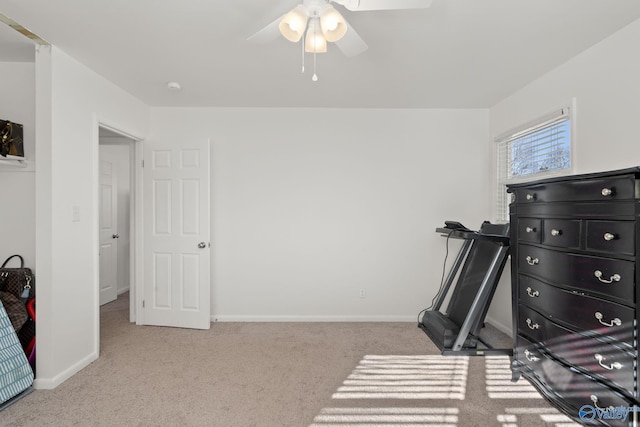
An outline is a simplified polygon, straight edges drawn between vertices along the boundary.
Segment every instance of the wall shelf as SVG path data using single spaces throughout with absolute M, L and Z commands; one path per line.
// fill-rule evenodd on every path
M 7 155 L 6 157 L 0 156 L 0 166 L 21 167 L 19 168 L 27 167 L 27 162 L 26 158 L 17 156 Z

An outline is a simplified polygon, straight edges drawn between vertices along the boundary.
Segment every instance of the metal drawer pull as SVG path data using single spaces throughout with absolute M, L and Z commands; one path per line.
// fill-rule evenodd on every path
M 621 276 L 617 273 L 612 275 L 609 280 L 601 278 L 603 273 L 599 270 L 595 270 L 594 272 L 595 278 L 596 276 L 600 282 L 609 284 L 614 282 L 618 282 L 621 280 Z
M 534 200 L 536 199 L 536 195 L 535 193 L 531 194 L 530 193 L 526 195 L 526 199 L 529 200 Z
M 533 298 L 536 297 L 538 297 L 540 295 L 539 291 L 533 291 L 531 287 L 528 287 L 526 290 L 528 295 Z
M 598 362 L 600 366 L 608 370 L 612 370 L 614 369 L 618 370 L 622 368 L 622 364 L 618 362 L 615 362 L 610 365 L 607 365 L 603 364 L 603 360 L 606 360 L 603 356 L 599 354 L 595 354 L 594 356 L 595 358 Z
M 603 325 L 609 327 L 617 326 L 621 326 L 622 323 L 620 319 L 616 317 L 610 323 L 606 323 L 602 321 L 603 317 L 603 314 L 599 312 L 595 312 L 594 314 L 596 319 Z
M 526 321 L 527 325 L 530 329 L 535 330 L 540 328 L 540 325 L 536 323 L 532 323 L 534 322 L 529 318 L 527 318 Z
M 531 256 L 527 256 L 526 259 L 527 263 L 530 265 L 535 265 L 539 263 L 539 259 L 537 258 L 532 258 Z
M 554 236 L 558 236 L 562 234 L 562 231 L 561 230 L 553 229 L 551 231 L 551 235 Z
M 613 193 L 612 189 L 608 188 L 603 188 L 601 191 L 602 196 L 609 196 L 613 194 Z
M 614 409 L 613 405 L 606 408 L 602 408 L 598 406 L 598 402 L 599 400 L 597 396 L 593 395 L 591 395 L 590 398 L 592 402 L 594 407 L 600 410 L 611 408 L 612 412 Z
M 528 233 L 536 232 L 536 228 L 528 227 L 526 227 L 525 230 Z
M 608 233 L 605 233 L 603 237 L 605 241 L 610 241 L 614 239 L 615 239 L 615 235 L 607 232 Z
M 533 355 L 533 353 L 525 349 L 524 352 L 526 359 L 532 362 L 536 362 L 540 360 L 539 358 Z

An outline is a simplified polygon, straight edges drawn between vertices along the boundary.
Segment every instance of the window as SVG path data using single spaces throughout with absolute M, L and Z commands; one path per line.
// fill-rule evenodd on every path
M 497 190 L 497 220 L 502 221 L 508 221 L 509 217 L 508 207 L 509 201 L 509 196 L 506 192 L 506 184 L 514 183 L 556 175 L 569 174 L 572 165 L 571 156 L 571 117 L 569 107 L 568 106 L 496 138 L 498 159 L 497 160 L 498 171 Z

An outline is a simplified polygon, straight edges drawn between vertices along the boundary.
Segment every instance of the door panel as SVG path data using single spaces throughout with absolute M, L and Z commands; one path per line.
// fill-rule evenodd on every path
M 196 256 L 183 253 L 181 262 L 182 278 L 181 286 L 182 294 L 182 310 L 199 310 L 200 304 L 199 289 L 194 287 L 184 286 L 188 283 L 197 280 L 197 274 L 200 270 L 199 264 L 200 264 L 199 256 Z
M 192 143 L 182 143 L 179 148 L 175 141 L 145 143 L 144 159 L 148 159 L 143 170 L 145 223 L 144 238 L 145 255 L 144 324 L 205 329 L 210 328 L 210 274 L 209 223 L 209 141 L 199 141 Z
M 155 252 L 154 257 L 153 297 L 152 300 L 154 309 L 171 309 L 171 280 L 172 276 L 171 271 L 172 260 L 171 254 L 161 253 Z
M 117 279 L 118 275 L 117 256 L 117 218 L 117 175 L 116 158 L 101 148 L 99 156 L 100 170 L 100 195 L 99 218 L 99 238 L 100 244 L 99 255 L 100 305 L 113 301 L 117 298 Z

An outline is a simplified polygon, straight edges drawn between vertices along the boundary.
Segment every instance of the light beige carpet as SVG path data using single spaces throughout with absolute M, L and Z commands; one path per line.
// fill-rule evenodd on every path
M 101 309 L 101 354 L 99 359 L 54 390 L 37 390 L 0 413 L 0 426 L 200 426 L 243 427 L 256 426 L 327 427 L 476 426 L 533 427 L 546 426 L 565 427 L 572 424 L 543 400 L 526 382 L 511 383 L 507 357 L 443 357 L 422 331 L 413 323 L 215 323 L 209 331 L 137 326 L 128 323 L 128 303 L 125 296 Z

